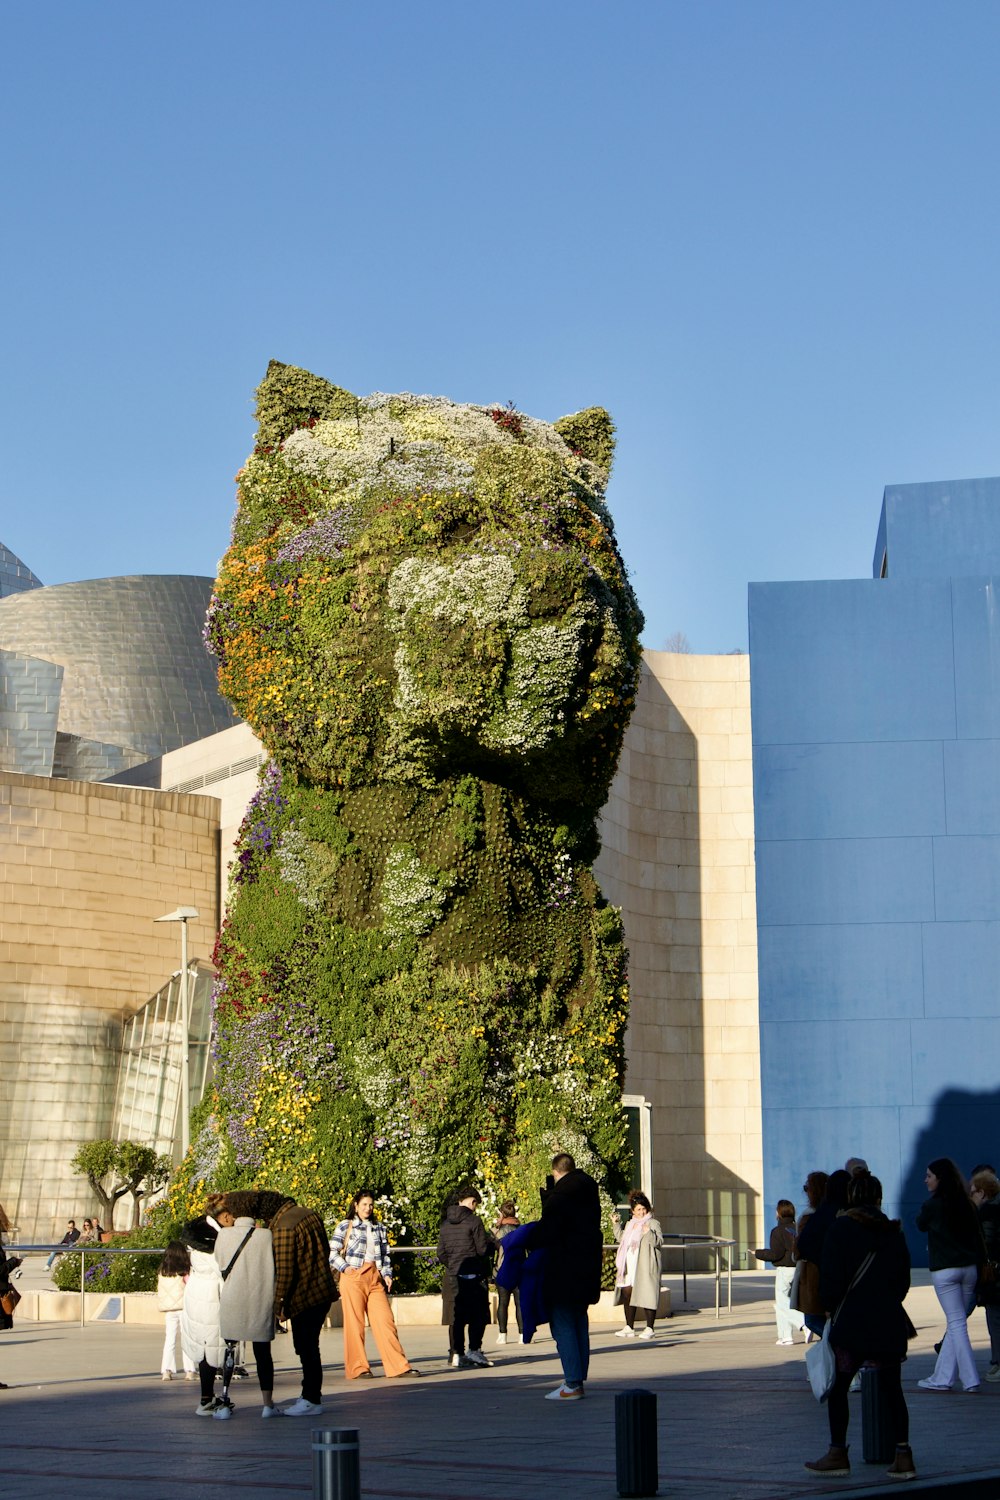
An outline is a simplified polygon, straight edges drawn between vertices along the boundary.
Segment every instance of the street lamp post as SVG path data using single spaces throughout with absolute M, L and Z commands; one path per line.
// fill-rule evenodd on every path
M 181 1160 L 186 1157 L 189 1147 L 190 1090 L 189 1047 L 188 961 L 187 946 L 187 924 L 190 919 L 197 919 L 199 915 L 198 909 L 188 906 L 181 906 L 172 912 L 153 920 L 157 922 L 180 922 L 181 940 L 180 1000 L 181 1024 Z

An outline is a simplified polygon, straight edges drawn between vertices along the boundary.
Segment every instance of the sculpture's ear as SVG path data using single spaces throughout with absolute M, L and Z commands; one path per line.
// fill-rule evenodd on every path
M 307 371 L 272 359 L 262 382 L 257 388 L 255 416 L 258 423 L 258 446 L 276 448 L 285 437 L 315 419 L 357 416 L 358 400 L 353 394 Z
M 610 474 L 615 450 L 614 424 L 608 412 L 601 407 L 591 407 L 558 420 L 552 425 L 569 447 L 597 465 L 606 476 Z

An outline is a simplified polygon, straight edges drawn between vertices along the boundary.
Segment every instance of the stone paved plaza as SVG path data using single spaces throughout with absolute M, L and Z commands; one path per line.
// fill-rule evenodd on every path
M 862 1464 L 859 1398 L 852 1398 L 853 1472 L 849 1480 L 814 1480 L 801 1465 L 826 1450 L 826 1418 L 805 1383 L 802 1347 L 776 1348 L 768 1275 L 745 1273 L 734 1277 L 734 1311 L 714 1320 L 709 1278 L 689 1278 L 690 1310 L 679 1310 L 650 1344 L 618 1340 L 607 1324 L 596 1331 L 587 1400 L 560 1408 L 541 1399 L 558 1377 L 553 1341 L 498 1350 L 493 1370 L 461 1372 L 446 1369 L 442 1329 L 404 1328 L 405 1347 L 426 1378 L 416 1381 L 347 1383 L 342 1374 L 340 1331 L 324 1333 L 325 1411 L 321 1419 L 261 1422 L 255 1380 L 233 1387 L 238 1410 L 228 1424 L 194 1418 L 197 1386 L 159 1381 L 160 1333 L 121 1325 L 20 1324 L 0 1337 L 0 1377 L 12 1387 L 0 1394 L 3 1494 L 14 1500 L 55 1500 L 71 1491 L 76 1500 L 107 1500 L 134 1494 L 153 1500 L 243 1492 L 261 1498 L 311 1494 L 310 1433 L 312 1426 L 357 1428 L 361 1438 L 363 1495 L 369 1500 L 495 1500 L 516 1495 L 531 1500 L 596 1500 L 615 1496 L 614 1395 L 632 1386 L 648 1387 L 658 1396 L 660 1494 L 703 1500 L 765 1500 L 858 1491 L 870 1495 L 886 1488 L 882 1467 Z M 919 1482 L 903 1487 L 906 1494 L 943 1493 L 940 1483 L 996 1472 L 975 1494 L 1000 1496 L 1000 1385 L 984 1385 L 980 1396 L 934 1396 L 912 1389 L 917 1378 L 929 1372 L 941 1319 L 924 1271 L 907 1304 L 920 1333 L 905 1372 Z M 290 1338 L 276 1340 L 277 1395 L 282 1401 L 299 1393 Z M 983 1314 L 978 1311 L 971 1326 L 981 1369 L 988 1364 Z M 680 1303 L 680 1280 L 670 1279 L 676 1308 Z M 491 1329 L 485 1347 L 492 1353 L 496 1333 Z

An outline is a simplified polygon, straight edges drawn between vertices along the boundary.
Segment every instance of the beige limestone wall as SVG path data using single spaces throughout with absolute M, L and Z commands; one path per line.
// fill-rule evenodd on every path
M 69 1161 L 79 1142 L 109 1134 L 122 1019 L 136 1010 L 180 965 L 180 943 L 177 924 L 154 925 L 154 918 L 185 904 L 198 908 L 201 917 L 189 924 L 189 955 L 210 958 L 218 921 L 218 804 L 209 798 L 0 772 L 0 1110 L 0 1199 L 25 1235 L 48 1236 L 70 1216 L 79 1220 L 96 1208 L 86 1183 L 70 1174 Z
M 169 752 L 126 773 L 119 781 L 211 797 L 218 801 L 220 829 L 220 901 L 224 908 L 235 839 L 247 806 L 257 788 L 259 767 L 267 757 L 264 748 L 247 724 L 242 723 Z
M 749 657 L 646 652 L 635 711 L 611 795 L 601 819 L 602 852 L 594 871 L 607 897 L 622 909 L 630 953 L 631 1020 L 627 1037 L 627 1094 L 644 1096 L 651 1106 L 653 1200 L 664 1226 L 677 1232 L 721 1234 L 739 1240 L 738 1255 L 761 1238 L 762 1165 L 749 674 Z

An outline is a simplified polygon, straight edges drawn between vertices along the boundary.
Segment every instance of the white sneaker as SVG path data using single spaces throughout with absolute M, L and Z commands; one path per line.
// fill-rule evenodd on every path
M 173 1378 L 172 1372 L 168 1371 L 161 1371 L 161 1382 L 170 1382 Z
M 502 1346 L 507 1344 L 507 1334 L 502 1332 L 501 1332 L 497 1334 L 496 1342 L 497 1346 Z
M 545 1395 L 544 1399 L 551 1401 L 566 1401 L 583 1399 L 585 1394 L 582 1387 L 571 1388 L 563 1384 Z
M 230 1402 L 224 1402 L 220 1401 L 216 1409 L 213 1413 L 214 1420 L 227 1420 L 232 1417 L 234 1408 Z
M 184 1377 L 185 1382 L 196 1382 L 200 1379 L 197 1371 L 184 1371 Z
M 653 1329 L 647 1326 L 638 1336 L 638 1338 L 645 1341 L 652 1340 L 655 1335 Z
M 324 1409 L 321 1403 L 312 1403 L 301 1397 L 282 1409 L 282 1415 L 293 1417 L 301 1417 L 321 1414 Z
M 616 1331 L 615 1337 L 626 1339 L 635 1338 L 636 1336 L 634 1329 L 626 1325 L 622 1328 Z
M 263 1406 L 261 1413 L 262 1419 L 276 1418 L 285 1416 L 285 1411 L 281 1408 L 275 1405 Z
M 207 1402 L 201 1402 L 195 1410 L 195 1416 L 213 1418 L 221 1403 L 218 1398 L 213 1397 Z

